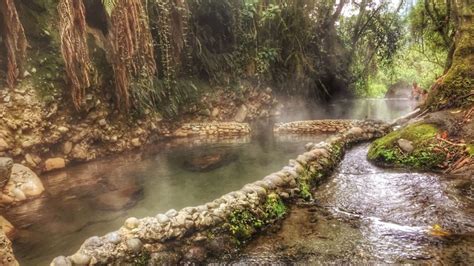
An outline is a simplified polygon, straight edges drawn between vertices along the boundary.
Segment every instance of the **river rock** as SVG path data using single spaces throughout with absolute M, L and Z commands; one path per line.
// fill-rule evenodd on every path
M 10 149 L 10 147 L 8 143 L 2 138 L 0 138 L 0 152 L 2 152 Z
M 135 147 L 140 147 L 141 145 L 140 139 L 139 138 L 135 138 L 131 140 L 131 144 Z
M 63 148 L 63 153 L 66 155 L 70 154 L 72 150 L 73 146 L 73 143 L 69 141 L 68 141 L 64 143 Z
M 13 165 L 13 161 L 11 158 L 1 157 L 0 158 L 0 189 L 4 187 L 7 184 L 10 177 Z
M 7 184 L 4 188 L 4 193 L 8 196 L 12 197 L 14 201 L 21 201 L 38 196 L 45 190 L 41 181 L 35 173 L 27 167 L 19 164 L 13 164 L 12 171 L 10 179 Z
M 211 171 L 229 164 L 238 159 L 238 157 L 236 154 L 219 152 L 203 155 L 198 155 L 194 157 L 185 160 L 183 164 L 184 168 L 190 171 L 197 172 L 204 172 Z
M 171 218 L 177 216 L 178 214 L 178 213 L 175 209 L 171 209 L 165 213 L 165 215 Z
M 404 139 L 399 139 L 397 142 L 398 145 L 404 152 L 411 153 L 414 149 L 412 142 Z
M 169 222 L 170 221 L 169 217 L 163 214 L 158 214 L 156 217 L 159 223 L 160 223 L 164 224 Z
M 91 257 L 87 255 L 80 253 L 76 253 L 70 257 L 71 261 L 75 264 L 73 265 L 89 265 L 89 263 L 91 259 Z
M 125 224 L 125 227 L 131 230 L 132 229 L 137 228 L 140 222 L 137 218 L 133 217 L 131 217 L 126 220 L 124 226 Z
M 0 230 L 4 230 L 3 231 L 7 237 L 12 238 L 15 230 L 14 226 L 7 220 L 2 216 L 0 214 Z
M 87 160 L 87 152 L 86 148 L 85 148 L 80 144 L 76 144 L 70 153 L 70 157 L 76 160 L 81 161 Z
M 185 259 L 194 262 L 202 262 L 206 259 L 207 255 L 207 254 L 206 250 L 202 247 L 193 247 L 189 249 L 188 252 L 184 255 Z
M 238 110 L 234 118 L 234 121 L 239 122 L 243 122 L 247 117 L 248 113 L 248 109 L 246 105 L 241 105 Z
M 64 256 L 60 256 L 55 258 L 54 258 L 50 266 L 72 266 L 72 262 L 67 258 Z
M 53 170 L 65 168 L 66 164 L 65 160 L 62 158 L 56 157 L 58 158 L 51 158 L 46 160 L 45 163 L 44 170 L 47 171 L 51 171 Z
M 119 233 L 117 232 L 112 232 L 105 235 L 105 238 L 106 242 L 114 244 L 117 244 L 121 242 L 121 237 Z
M 136 238 L 131 238 L 133 239 L 128 239 L 126 242 L 126 244 L 129 250 L 133 252 L 139 252 L 141 249 L 143 245 L 140 239 Z
M 215 109 L 214 107 L 211 113 L 212 118 L 213 117 L 217 117 L 218 116 L 220 111 L 219 112 L 219 108 L 215 107 Z

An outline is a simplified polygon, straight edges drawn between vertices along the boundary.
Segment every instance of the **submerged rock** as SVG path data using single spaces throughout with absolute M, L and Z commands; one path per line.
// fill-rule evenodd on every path
M 226 153 L 211 153 L 213 154 L 202 155 L 192 158 L 185 160 L 183 167 L 188 170 L 192 171 L 201 172 L 205 172 L 213 170 L 224 166 L 233 162 L 239 158 L 236 154 Z

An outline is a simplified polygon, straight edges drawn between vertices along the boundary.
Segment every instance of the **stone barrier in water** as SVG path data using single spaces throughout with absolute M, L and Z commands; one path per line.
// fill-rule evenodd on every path
M 250 127 L 248 123 L 226 122 L 214 122 L 210 123 L 187 123 L 182 125 L 182 126 L 172 133 L 172 137 L 182 137 L 205 136 L 231 136 L 248 135 L 251 131 Z
M 311 197 L 309 190 L 328 177 L 342 159 L 345 150 L 352 144 L 382 136 L 389 130 L 389 126 L 381 122 L 369 121 L 354 122 L 352 128 L 317 144 L 310 143 L 306 145 L 307 152 L 300 155 L 281 170 L 265 177 L 261 180 L 245 185 L 242 189 L 226 194 L 211 202 L 195 207 L 186 207 L 179 211 L 173 210 L 150 217 L 139 219 L 132 217 L 127 219 L 120 229 L 101 237 L 95 236 L 86 240 L 73 256 L 61 256 L 54 259 L 51 265 L 72 265 L 125 264 L 156 265 L 201 262 L 221 257 L 227 254 L 232 254 L 256 233 L 284 218 L 285 207 L 292 201 Z
M 278 134 L 303 134 L 326 133 L 335 133 L 342 132 L 348 130 L 357 124 L 359 122 L 356 120 L 308 120 L 306 121 L 298 121 L 286 123 L 278 123 L 274 125 L 273 131 Z

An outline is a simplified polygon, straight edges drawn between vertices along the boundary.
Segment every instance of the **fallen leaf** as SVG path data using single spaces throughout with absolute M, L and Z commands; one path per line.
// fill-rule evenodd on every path
M 428 233 L 432 236 L 442 237 L 449 236 L 450 234 L 450 233 L 442 228 L 439 224 L 435 224 L 432 228 L 431 227 Z

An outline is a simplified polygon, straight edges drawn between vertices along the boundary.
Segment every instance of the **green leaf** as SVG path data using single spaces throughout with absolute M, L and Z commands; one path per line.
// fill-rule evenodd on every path
M 116 6 L 117 4 L 117 0 L 101 0 L 104 7 L 106 11 L 110 16 L 113 10 Z

